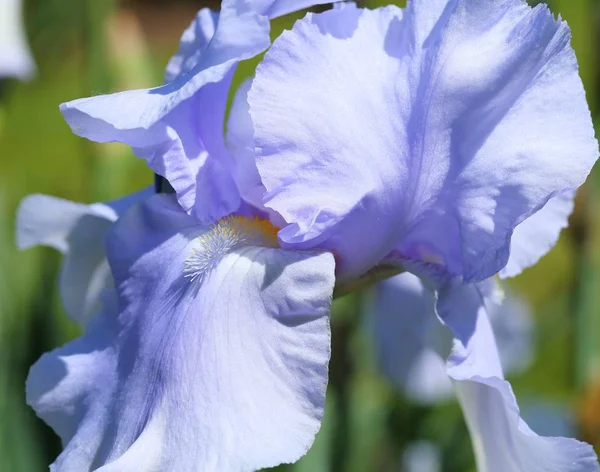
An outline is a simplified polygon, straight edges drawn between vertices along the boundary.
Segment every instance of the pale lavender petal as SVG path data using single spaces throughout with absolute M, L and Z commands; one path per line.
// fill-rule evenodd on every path
M 281 242 L 294 247 L 324 247 L 338 254 L 341 278 L 358 276 L 395 249 L 405 259 L 437 264 L 445 272 L 468 281 L 487 279 L 507 264 L 512 231 L 554 197 L 582 185 L 599 153 L 566 23 L 555 19 L 545 6 L 529 7 L 521 0 L 458 0 L 454 2 L 415 0 L 404 11 L 394 8 L 367 11 L 349 7 L 306 17 L 277 39 L 258 68 L 249 94 L 250 112 L 254 124 L 258 171 L 267 190 L 265 204 L 280 213 L 289 224 L 280 233 Z
M 239 205 L 239 194 L 230 173 L 230 158 L 224 147 L 223 128 L 226 104 L 234 66 L 238 60 L 250 57 L 261 50 L 249 51 L 237 57 L 226 57 L 213 54 L 210 59 L 205 57 L 213 35 L 219 26 L 219 16 L 207 9 L 202 9 L 183 36 L 180 50 L 170 62 L 166 74 L 167 84 L 159 88 L 127 91 L 115 94 L 81 99 L 61 105 L 61 110 L 74 133 L 98 142 L 122 142 L 131 146 L 137 155 L 147 160 L 150 167 L 158 174 L 166 178 L 175 190 L 180 204 L 187 212 L 195 214 L 201 221 L 208 223 L 235 210 Z
M 396 91 L 397 80 L 381 83 L 381 77 L 401 77 L 402 63 L 385 52 L 386 37 L 392 34 L 389 24 L 400 24 L 401 9 L 389 8 L 373 12 L 350 6 L 316 15 L 309 15 L 296 23 L 292 31 L 284 32 L 274 43 L 257 69 L 248 97 L 254 127 L 258 169 L 267 190 L 264 203 L 280 213 L 289 224 L 279 234 L 282 243 L 296 247 L 322 246 L 333 248 L 340 257 L 340 269 L 348 277 L 359 275 L 393 249 L 381 242 L 389 238 L 396 243 L 394 215 L 399 204 L 392 198 L 384 198 L 372 184 L 379 183 L 387 189 L 393 189 L 395 182 L 401 183 L 406 166 L 396 159 L 390 159 L 390 151 L 401 155 L 403 131 L 385 118 L 387 111 L 396 114 L 407 97 Z M 381 122 L 387 125 L 372 127 L 383 133 L 365 133 L 365 124 Z M 389 42 L 402 41 L 399 31 Z
M 315 5 L 320 5 L 338 2 L 342 0 L 261 0 L 250 0 L 249 4 L 251 4 L 253 9 L 270 18 L 274 18 L 311 7 Z
M 269 31 L 270 27 L 268 19 L 277 17 L 315 5 L 332 3 L 328 0 L 223 0 L 220 13 L 221 19 L 214 37 L 207 51 L 205 61 L 214 62 L 223 61 L 223 58 L 248 56 L 249 52 L 255 55 L 267 48 L 270 44 Z
M 200 61 L 210 42 L 214 35 L 219 19 L 219 13 L 214 12 L 207 8 L 204 8 L 199 11 L 195 19 L 183 33 L 180 42 L 179 49 L 175 55 L 171 58 L 166 68 L 165 75 L 165 83 L 171 82 L 182 76 L 191 72 Z
M 85 326 L 100 308 L 102 293 L 114 285 L 106 257 L 103 241 L 107 231 L 123 212 L 136 202 L 142 200 L 152 194 L 149 188 L 121 199 L 103 204 L 85 205 L 46 195 L 30 195 L 21 202 L 17 213 L 16 236 L 18 248 L 25 249 L 39 245 L 50 246 L 62 252 L 65 256 L 61 271 L 59 285 L 61 298 L 66 311 L 70 318 Z
M 533 265 L 553 247 L 558 239 L 560 233 L 568 224 L 568 218 L 573 210 L 574 204 L 575 191 L 571 190 L 563 193 L 549 200 L 544 207 L 516 227 L 511 238 L 510 255 L 507 264 L 499 273 L 501 278 L 512 277 L 521 273 L 524 269 Z
M 115 341 L 117 332 L 116 311 L 116 303 L 109 301 L 101 312 L 95 314 L 83 336 L 59 349 L 45 354 L 34 364 L 30 370 L 26 386 L 27 402 L 36 412 L 60 437 L 65 446 L 70 443 L 76 433 L 92 441 L 97 439 L 91 434 L 93 430 L 105 428 L 109 418 L 102 411 L 104 401 L 100 398 L 111 395 L 114 386 L 113 381 L 117 367 L 117 362 Z M 82 445 L 80 454 L 69 461 L 70 470 L 90 470 L 90 465 L 94 459 L 94 449 L 100 445 L 96 442 L 88 442 L 86 446 Z M 96 424 L 85 423 L 86 417 L 94 417 Z M 97 397 L 93 403 L 88 403 L 89 398 Z
M 227 99 L 235 66 L 239 61 L 255 56 L 270 45 L 268 15 L 284 11 L 277 1 L 260 1 L 224 0 L 220 14 L 204 9 L 199 12 L 189 28 L 184 32 L 178 52 L 169 63 L 165 75 L 167 83 L 159 88 L 134 90 L 77 100 L 61 105 L 61 111 L 74 133 L 97 142 L 120 142 L 130 145 L 138 156 L 145 159 L 153 171 L 167 179 L 175 191 L 180 204 L 185 211 L 207 224 L 236 210 L 240 203 L 240 195 L 233 179 L 231 158 L 225 147 L 223 132 Z M 300 8 L 320 2 L 286 2 L 290 9 Z
M 455 344 L 447 365 L 448 374 L 453 378 L 458 398 L 464 413 L 471 436 L 479 472 L 596 472 L 600 470 L 595 452 L 592 447 L 575 439 L 537 436 L 522 419 L 510 384 L 504 380 L 496 344 L 485 305 L 489 303 L 490 288 L 480 284 L 457 287 L 441 293 L 437 305 L 438 315 L 454 332 Z
M 36 68 L 31 53 L 27 44 L 24 28 L 22 14 L 22 4 L 21 0 L 0 0 L 0 78 L 5 77 L 12 77 L 25 80 L 30 78 L 35 72 Z
M 29 401 L 62 436 L 66 447 L 53 466 L 53 472 L 97 469 L 101 471 L 148 470 L 243 472 L 297 460 L 312 444 L 323 414 L 330 351 L 329 312 L 334 281 L 334 260 L 330 254 L 315 251 L 299 252 L 261 247 L 242 247 L 225 256 L 199 284 L 184 277 L 184 267 L 192 249 L 198 247 L 195 238 L 207 232 L 185 213 L 170 196 L 160 195 L 135 208 L 119 221 L 106 242 L 119 293 L 118 332 L 102 347 L 92 344 L 96 338 L 106 339 L 95 324 L 81 341 L 53 354 L 31 371 L 30 386 Z M 68 369 L 56 386 L 56 367 L 50 370 L 55 378 L 44 380 L 50 362 Z

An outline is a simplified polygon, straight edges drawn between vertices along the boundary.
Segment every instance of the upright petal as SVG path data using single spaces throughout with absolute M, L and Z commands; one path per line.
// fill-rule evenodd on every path
M 269 19 L 321 4 L 331 3 L 331 0 L 223 0 L 221 7 L 221 20 L 206 55 L 209 62 L 222 62 L 224 58 L 237 57 L 255 55 L 266 49 L 270 45 L 269 30 Z M 219 59 L 212 60 L 213 56 Z
M 36 68 L 28 46 L 23 25 L 22 10 L 22 4 L 21 0 L 0 0 L 0 78 L 7 77 L 12 77 L 22 79 L 29 79 L 34 73 Z
M 427 263 L 433 260 L 448 273 L 469 281 L 487 279 L 507 264 L 512 231 L 551 199 L 582 184 L 599 154 L 566 23 L 555 20 L 545 6 L 529 7 L 522 0 L 467 0 L 437 1 L 413 0 L 404 12 L 394 8 L 371 11 L 348 8 L 308 16 L 274 42 L 258 69 L 249 94 L 250 113 L 254 122 L 258 169 L 267 190 L 265 204 L 280 213 L 289 224 L 280 234 L 281 242 L 292 247 L 325 247 L 339 255 L 341 277 L 356 277 L 395 249 L 405 258 Z
M 401 62 L 386 53 L 384 46 L 387 36 L 393 33 L 389 24 L 400 24 L 402 11 L 396 7 L 369 12 L 351 6 L 317 15 L 310 15 L 296 23 L 292 31 L 283 33 L 274 43 L 257 69 L 248 98 L 254 127 L 258 169 L 267 190 L 264 204 L 280 213 L 289 225 L 279 233 L 283 244 L 301 247 L 322 245 L 333 248 L 341 257 L 341 269 L 349 276 L 359 275 L 393 249 L 381 244 L 396 225 L 390 217 L 398 206 L 392 199 L 379 194 L 373 183 L 387 189 L 402 184 L 405 166 L 390 156 L 401 153 L 404 131 L 388 119 L 387 113 L 401 115 L 401 107 L 406 98 L 394 87 L 401 75 Z M 365 123 L 385 123 L 380 126 L 365 129 Z M 402 42 L 399 32 L 389 41 Z M 351 257 L 352 253 L 361 255 L 360 260 Z M 382 83 L 381 77 L 395 78 Z
M 456 390 L 471 436 L 479 472 L 596 472 L 600 470 L 593 447 L 573 439 L 537 436 L 522 419 L 510 384 L 504 380 L 494 337 L 486 311 L 486 305 L 489 301 L 486 287 L 468 285 L 440 294 L 437 306 L 439 316 L 452 329 L 455 338 L 453 351 L 447 363 L 448 374 L 454 381 Z
M 121 199 L 104 204 L 85 205 L 46 195 L 30 195 L 22 201 L 17 214 L 17 244 L 22 250 L 39 245 L 51 246 L 66 255 L 62 266 L 59 285 L 62 302 L 69 317 L 84 326 L 100 310 L 102 293 L 113 285 L 112 276 L 109 269 L 104 248 L 104 239 L 106 232 L 122 213 L 134 203 L 145 198 L 151 194 L 150 188 Z
M 108 239 L 108 252 L 119 293 L 118 331 L 111 336 L 109 349 L 95 348 L 89 344 L 100 336 L 95 324 L 81 341 L 51 355 L 54 363 L 71 366 L 62 380 L 55 386 L 37 379 L 46 373 L 41 364 L 32 370 L 29 385 L 46 385 L 30 393 L 30 403 L 61 434 L 59 422 L 77 420 L 76 432 L 62 437 L 66 447 L 53 466 L 55 471 L 87 470 L 118 471 L 126 470 L 213 471 L 250 471 L 296 460 L 309 449 L 323 414 L 330 344 L 328 315 L 334 283 L 334 263 L 332 255 L 316 251 L 300 252 L 258 247 L 239 248 L 224 257 L 201 282 L 184 278 L 184 267 L 197 238 L 206 232 L 168 196 L 160 195 L 135 208 L 118 222 Z M 106 352 L 111 361 L 92 363 L 90 358 Z M 62 395 L 66 381 L 73 386 L 66 400 Z M 50 410 L 54 418 L 44 416 Z
M 74 133 L 97 142 L 122 142 L 131 146 L 138 156 L 145 159 L 154 172 L 166 178 L 174 189 L 180 204 L 186 212 L 193 214 L 206 225 L 236 210 L 241 202 L 232 174 L 231 159 L 224 145 L 223 128 L 228 95 L 235 66 L 239 61 L 255 56 L 270 45 L 268 15 L 286 11 L 276 0 L 260 1 L 224 0 L 220 15 L 203 8 L 183 35 L 179 51 L 169 63 L 165 76 L 167 83 L 159 88 L 126 91 L 114 94 L 76 100 L 61 105 L 61 111 Z M 291 9 L 321 2 L 294 1 L 285 3 Z

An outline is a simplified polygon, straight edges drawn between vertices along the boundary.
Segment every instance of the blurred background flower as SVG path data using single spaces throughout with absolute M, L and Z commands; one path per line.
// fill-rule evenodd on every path
M 34 73 L 35 67 L 26 40 L 23 21 L 21 0 L 0 0 L 0 77 L 12 77 L 22 79 L 27 79 Z
M 97 145 L 72 135 L 58 111 L 58 104 L 78 97 L 161 84 L 167 59 L 177 50 L 181 34 L 200 7 L 218 8 L 218 2 L 184 0 L 22 0 L 0 0 L 0 247 L 0 470 L 31 472 L 46 470 L 61 449 L 57 438 L 25 404 L 24 382 L 30 365 L 43 353 L 79 335 L 80 327 L 68 317 L 59 300 L 57 279 L 61 257 L 49 248 L 37 248 L 18 254 L 14 240 L 14 220 L 18 202 L 29 193 L 44 193 L 86 203 L 111 200 L 151 184 L 153 176 L 142 160 L 134 158 L 129 148 L 119 145 Z M 538 263 L 510 282 L 510 289 L 531 314 L 531 329 L 536 343 L 527 343 L 509 377 L 522 405 L 524 417 L 539 434 L 576 436 L 600 447 L 600 188 L 598 168 L 578 195 L 575 211 L 557 246 Z M 333 351 L 325 422 L 310 453 L 295 465 L 281 466 L 278 470 L 301 472 L 349 471 L 467 472 L 476 470 L 467 429 L 456 401 L 423 402 L 394 385 L 382 373 L 368 318 L 373 314 L 365 308 L 373 291 L 351 294 L 336 301 L 332 317 Z M 551 0 L 550 7 L 569 22 L 593 117 L 598 115 L 599 60 L 600 0 Z M 21 62 L 19 71 L 5 72 L 3 60 L 8 47 Z M 302 13 L 278 19 L 274 21 L 273 35 L 290 26 Z M 255 60 L 242 64 L 233 81 L 239 85 L 257 64 Z M 38 73 L 25 83 L 14 79 L 31 75 L 34 63 L 26 53 L 30 43 Z M 363 5 L 373 7 L 390 3 L 382 0 L 366 0 Z M 505 334 L 520 327 L 505 326 Z

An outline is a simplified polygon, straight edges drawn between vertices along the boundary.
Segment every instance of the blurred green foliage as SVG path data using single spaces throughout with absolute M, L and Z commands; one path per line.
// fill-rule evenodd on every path
M 4 82 L 0 99 L 0 329 L 0 471 L 33 472 L 45 470 L 61 449 L 58 439 L 24 403 L 24 384 L 28 368 L 41 354 L 78 335 L 78 328 L 65 317 L 55 286 L 61 257 L 50 249 L 39 248 L 18 254 L 13 239 L 15 211 L 20 200 L 29 193 L 46 193 L 76 201 L 89 202 L 113 199 L 152 183 L 152 173 L 125 147 L 117 145 L 98 146 L 73 136 L 58 112 L 58 104 L 71 99 L 126 88 L 160 84 L 164 64 L 177 48 L 179 36 L 203 2 L 126 2 L 120 5 L 114 0 L 27 0 L 26 5 L 27 28 L 40 74 L 30 83 Z M 361 294 L 352 294 L 336 301 L 333 316 L 333 355 L 325 421 L 313 449 L 297 464 L 276 469 L 297 472 L 326 472 L 401 471 L 402 453 L 408 444 L 419 439 L 431 440 L 442 449 L 443 472 L 475 470 L 469 437 L 458 406 L 452 402 L 434 407 L 414 406 L 396 392 L 376 370 L 371 343 L 359 311 Z M 570 229 L 564 232 L 557 247 L 536 266 L 510 282 L 513 289 L 522 294 L 534 310 L 537 340 L 535 361 L 530 370 L 512 379 L 518 398 L 545 399 L 563 403 L 574 412 L 581 411 L 582 402 L 593 401 L 598 364 L 591 362 L 600 355 L 600 175 L 594 175 L 580 196 Z M 597 34 L 600 15 L 600 2 L 591 0 L 555 0 L 550 6 L 569 21 L 592 112 L 598 111 Z M 259 58 L 242 65 L 235 78 L 237 85 L 252 72 Z M 592 428 L 582 428 L 586 440 L 599 442 L 593 431 L 599 420 L 585 417 L 581 424 L 591 421 Z M 290 26 L 300 14 L 275 22 L 273 35 Z M 382 0 L 364 0 L 365 6 L 374 7 L 390 3 Z

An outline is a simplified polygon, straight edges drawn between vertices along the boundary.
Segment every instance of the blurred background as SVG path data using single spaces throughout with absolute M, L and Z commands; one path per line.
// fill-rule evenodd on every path
M 79 328 L 66 317 L 57 294 L 57 277 L 61 256 L 55 251 L 42 247 L 19 253 L 14 244 L 14 215 L 20 200 L 29 193 L 45 193 L 80 202 L 108 201 L 151 184 L 153 177 L 142 161 L 135 158 L 127 147 L 116 145 L 97 145 L 74 136 L 61 117 L 57 105 L 71 99 L 125 89 L 160 85 L 167 59 L 177 50 L 180 36 L 200 7 L 219 8 L 219 2 L 160 0 L 23 0 L 22 21 L 37 69 L 27 81 L 0 76 L 0 472 L 43 472 L 60 451 L 60 441 L 24 402 L 24 383 L 30 365 L 42 354 L 79 335 Z M 524 368 L 509 376 L 525 418 L 536 432 L 548 435 L 570 435 L 591 442 L 600 453 L 600 167 L 578 194 L 577 207 L 558 244 L 540 263 L 509 282 L 509 290 L 526 304 L 532 316 L 531 359 Z M 314 447 L 299 463 L 276 469 L 297 472 L 343 471 L 458 472 L 476 471 L 470 441 L 459 407 L 451 395 L 435 402 L 417 402 L 382 375 L 377 363 L 377 351 L 363 304 L 351 296 L 335 301 L 333 317 L 333 351 L 326 417 Z M 552 0 L 549 6 L 569 22 L 593 117 L 598 117 L 600 0 Z M 1 8 L 14 0 L 0 0 L 0 49 L 10 27 Z M 292 24 L 302 13 L 274 21 L 273 36 Z M 252 72 L 257 60 L 240 66 L 236 84 Z M 389 3 L 377 0 L 362 3 L 372 7 Z

